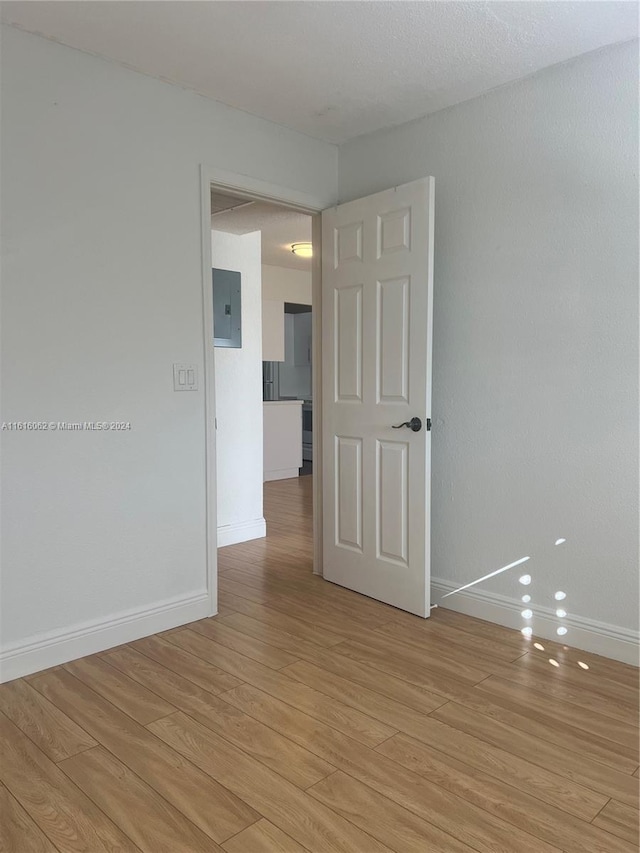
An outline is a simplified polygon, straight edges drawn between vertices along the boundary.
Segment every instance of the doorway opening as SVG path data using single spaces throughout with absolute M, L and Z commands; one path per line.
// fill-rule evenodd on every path
M 215 346 L 217 557 L 222 605 L 226 594 L 245 593 L 269 568 L 269 561 L 275 557 L 282 568 L 284 562 L 293 573 L 307 574 L 313 571 L 314 556 L 313 539 L 313 375 L 314 371 L 312 273 L 312 253 L 292 250 L 312 246 L 312 215 L 271 201 L 248 197 L 211 185 L 211 228 L 212 300 Z

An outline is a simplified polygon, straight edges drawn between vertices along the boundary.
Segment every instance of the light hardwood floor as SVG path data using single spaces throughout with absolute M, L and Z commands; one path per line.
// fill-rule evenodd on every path
M 636 853 L 638 844 L 638 672 L 631 667 L 544 641 L 541 651 L 519 633 L 441 609 L 425 621 L 327 583 L 311 575 L 311 477 L 267 484 L 265 498 L 268 538 L 220 550 L 220 615 L 0 686 L 0 850 L 13 853 L 99 851 L 270 853 L 466 853 Z

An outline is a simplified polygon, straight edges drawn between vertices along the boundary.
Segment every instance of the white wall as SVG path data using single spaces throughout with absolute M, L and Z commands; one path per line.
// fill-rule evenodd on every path
M 465 583 L 527 554 L 535 606 L 553 606 L 552 592 L 565 587 L 569 614 L 626 629 L 638 628 L 638 45 L 628 44 L 603 50 L 413 123 L 350 142 L 340 149 L 340 197 L 344 201 L 429 174 L 436 178 L 436 229 L 434 333 L 432 572 L 449 586 Z M 483 584 L 483 589 L 505 596 L 515 614 L 521 592 L 516 571 Z M 558 536 L 568 538 L 564 547 L 553 547 Z
M 311 271 L 306 271 L 264 264 L 262 270 L 263 299 L 312 305 L 312 294 Z
M 8 421 L 130 420 L 132 429 L 122 433 L 3 433 L 2 674 L 5 679 L 205 614 L 205 509 L 204 408 L 202 392 L 173 393 L 172 362 L 196 362 L 203 377 L 203 339 L 199 163 L 203 163 L 316 195 L 335 197 L 337 174 L 336 148 L 89 55 L 19 31 L 2 28 L 2 54 L 3 420 Z
M 283 361 L 285 356 L 284 347 L 284 303 L 280 300 L 262 299 L 262 361 Z
M 212 230 L 212 261 L 215 268 L 233 270 L 241 273 L 241 320 L 242 348 L 215 347 L 215 355 L 217 502 L 218 546 L 223 546 L 267 535 L 263 514 L 262 361 L 261 272 L 261 233 L 256 232 L 240 236 Z

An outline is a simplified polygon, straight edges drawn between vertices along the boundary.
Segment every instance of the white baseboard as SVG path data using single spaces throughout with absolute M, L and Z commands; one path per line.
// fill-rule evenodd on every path
M 259 538 L 264 538 L 266 535 L 266 522 L 264 518 L 260 518 L 247 521 L 218 527 L 217 532 L 217 541 L 218 547 L 223 547 Z
M 527 605 L 534 613 L 531 624 L 537 637 L 564 643 L 571 647 L 633 665 L 638 666 L 640 654 L 640 634 L 635 631 L 582 617 L 570 615 L 561 621 L 569 630 L 563 638 L 555 634 L 560 621 L 552 608 L 538 607 L 531 603 Z M 521 602 L 507 597 L 477 589 L 469 589 L 441 601 L 441 596 L 456 589 L 459 585 L 443 579 L 431 578 L 432 604 L 504 626 L 520 630 L 525 624 L 521 615 L 523 606 Z
M 265 471 L 263 475 L 263 482 L 278 480 L 295 478 L 299 477 L 299 467 L 293 468 L 281 469 L 269 471 Z
M 168 600 L 152 607 L 123 612 L 108 619 L 81 624 L 70 630 L 51 632 L 34 637 L 29 641 L 8 647 L 0 652 L 0 683 L 2 683 L 92 654 L 163 631 L 210 616 L 210 601 L 207 591 L 191 595 Z

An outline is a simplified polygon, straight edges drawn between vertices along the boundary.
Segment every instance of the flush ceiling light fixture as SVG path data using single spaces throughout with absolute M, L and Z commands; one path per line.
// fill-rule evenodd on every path
M 293 254 L 303 258 L 311 258 L 313 254 L 312 242 L 299 242 L 291 245 L 291 251 Z

